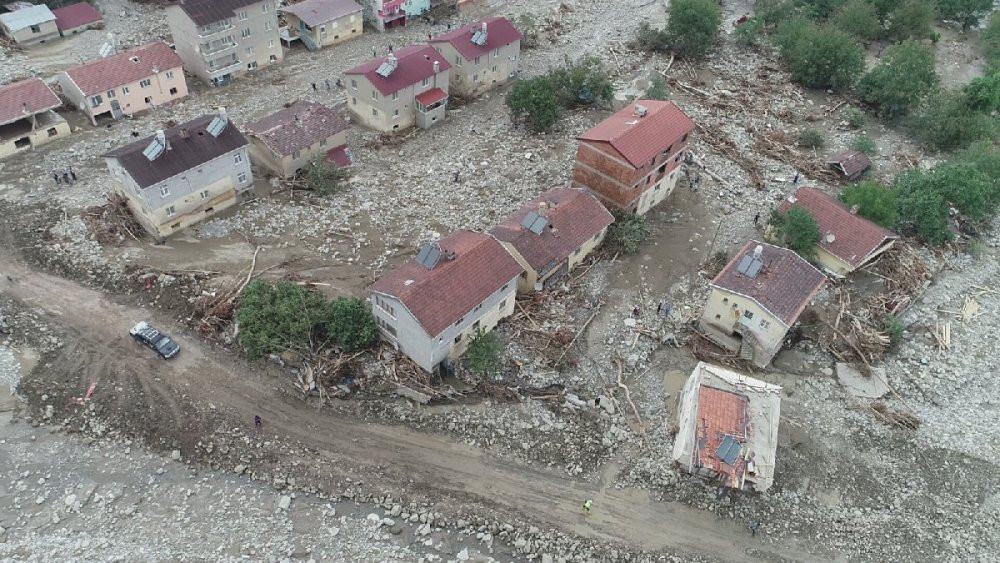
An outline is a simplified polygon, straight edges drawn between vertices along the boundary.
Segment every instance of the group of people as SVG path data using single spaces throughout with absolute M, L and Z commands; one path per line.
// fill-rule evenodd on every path
M 71 167 L 68 170 L 61 173 L 53 171 L 52 175 L 54 180 L 56 184 L 65 184 L 69 185 L 75 183 L 77 180 L 77 176 Z

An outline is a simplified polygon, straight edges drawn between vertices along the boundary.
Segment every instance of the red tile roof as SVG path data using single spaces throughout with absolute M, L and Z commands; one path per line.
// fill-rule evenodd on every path
M 363 11 L 362 7 L 352 0 L 307 0 L 283 7 L 280 11 L 293 14 L 310 27 L 315 27 L 351 14 Z
M 501 48 L 521 39 L 522 35 L 510 21 L 503 17 L 493 17 L 478 21 L 457 29 L 434 37 L 430 40 L 431 44 L 438 42 L 449 42 L 467 60 L 472 60 L 488 53 L 493 50 Z M 481 29 L 484 23 L 487 27 L 487 39 L 485 45 L 478 45 L 472 42 L 473 34 Z
M 344 168 L 351 166 L 353 163 L 353 157 L 348 146 L 345 144 L 331 149 L 326 153 L 327 161 L 332 162 L 339 167 Z
M 840 166 L 843 174 L 849 178 L 854 177 L 870 167 L 872 163 L 869 157 L 864 153 L 860 151 L 845 151 L 832 157 L 828 162 L 828 164 Z
M 236 10 L 255 4 L 262 0 L 180 0 L 168 5 L 175 5 L 181 8 L 196 25 L 201 26 L 209 25 L 215 22 L 235 17 Z
M 448 94 L 440 88 L 433 88 L 415 96 L 415 100 L 425 107 L 429 106 L 437 102 L 448 98 Z
M 739 487 L 745 468 L 745 460 L 740 456 L 733 465 L 729 465 L 716 455 L 719 448 L 726 436 L 730 436 L 741 444 L 741 449 L 746 444 L 749 430 L 748 399 L 741 395 L 702 384 L 699 388 L 698 401 L 698 408 L 695 431 L 699 465 L 713 470 L 727 476 L 726 485 L 730 487 Z
M 635 167 L 643 166 L 669 147 L 679 142 L 696 128 L 694 123 L 673 101 L 640 100 L 617 112 L 591 129 L 579 136 L 579 140 L 603 142 L 608 143 Z M 644 117 L 637 117 L 636 104 L 646 108 L 647 112 Z
M 0 125 L 14 122 L 28 116 L 24 113 L 26 108 L 29 114 L 34 114 L 56 108 L 62 105 L 59 99 L 45 83 L 40 78 L 31 78 L 0 87 Z
M 183 64 L 179 56 L 163 41 L 158 41 L 117 54 L 68 69 L 66 73 L 87 96 L 103 93 L 111 89 L 149 77 L 156 73 L 178 68 Z
M 384 276 L 371 286 L 371 291 L 394 297 L 400 300 L 430 336 L 434 337 L 470 312 L 487 298 L 520 275 L 524 270 L 495 238 L 487 234 L 461 230 L 439 240 L 442 256 L 437 266 L 430 270 L 413 259 Z M 454 252 L 453 260 L 444 256 Z
M 85 2 L 81 2 L 56 9 L 52 11 L 56 18 L 56 23 L 59 30 L 63 31 L 80 27 L 89 24 L 97 23 L 103 21 L 102 15 L 95 7 L 90 4 Z
M 396 51 L 394 55 L 397 60 L 398 66 L 387 78 L 376 74 L 377 69 L 388 59 L 384 58 L 374 59 L 345 72 L 345 75 L 364 75 L 376 88 L 382 95 L 389 95 L 435 75 L 433 64 L 436 60 L 439 64 L 439 73 L 452 68 L 439 52 L 427 45 L 413 45 Z
M 747 242 L 711 283 L 712 285 L 750 298 L 783 322 L 790 327 L 826 281 L 825 275 L 791 250 L 752 240 Z M 753 255 L 757 245 L 762 249 L 761 259 L 763 267 L 754 279 L 737 271 L 738 266 L 744 257 Z
M 348 122 L 334 110 L 318 103 L 303 100 L 263 118 L 248 124 L 244 128 L 245 133 L 259 138 L 271 151 L 280 156 L 286 156 L 315 144 L 349 128 Z
M 854 267 L 861 265 L 877 250 L 890 240 L 899 236 L 860 216 L 851 212 L 848 208 L 834 198 L 813 187 L 803 187 L 783 201 L 778 208 L 778 213 L 785 214 L 793 207 L 801 208 L 808 212 L 816 221 L 821 232 L 820 246 Z M 830 242 L 828 235 L 832 235 L 834 241 Z
M 594 197 L 583 190 L 571 188 L 552 188 L 510 216 L 490 232 L 499 240 L 511 243 L 517 251 L 539 275 L 544 275 L 562 263 L 577 249 L 614 221 L 613 215 Z M 536 234 L 522 225 L 522 221 L 531 211 L 547 217 L 549 225 L 541 234 Z

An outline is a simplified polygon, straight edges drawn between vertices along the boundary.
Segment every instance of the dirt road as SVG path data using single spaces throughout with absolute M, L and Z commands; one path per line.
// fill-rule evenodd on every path
M 302 461 L 343 477 L 368 481 L 378 476 L 378 489 L 429 491 L 468 503 L 493 507 L 516 518 L 533 520 L 587 538 L 619 542 L 645 550 L 663 550 L 731 561 L 758 561 L 801 560 L 806 552 L 802 545 L 777 545 L 751 538 L 738 524 L 680 504 L 656 502 L 643 491 L 611 489 L 492 457 L 487 453 L 435 435 L 421 434 L 402 428 L 361 423 L 329 412 L 314 410 L 276 391 L 276 379 L 240 367 L 247 364 L 223 350 L 213 349 L 152 312 L 111 302 L 98 292 L 62 278 L 37 272 L 12 258 L 0 256 L 0 272 L 14 277 L 13 282 L 0 274 L 0 289 L 65 329 L 65 346 L 57 360 L 38 369 L 74 370 L 81 390 L 93 380 L 99 380 L 98 401 L 119 401 L 122 390 L 134 386 L 146 404 L 167 407 L 150 410 L 150 417 L 129 424 L 170 426 L 193 440 L 201 433 L 210 438 L 209 413 L 228 413 L 242 419 L 261 414 L 268 434 L 309 448 L 314 458 Z M 158 359 L 126 338 L 129 325 L 143 318 L 165 327 L 182 345 L 182 353 L 169 363 Z M 586 517 L 579 506 L 586 497 L 594 499 L 594 512 Z

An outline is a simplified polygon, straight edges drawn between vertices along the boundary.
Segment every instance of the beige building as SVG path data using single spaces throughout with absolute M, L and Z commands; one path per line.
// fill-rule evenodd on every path
M 283 54 L 279 35 L 276 9 L 274 0 L 180 0 L 166 7 L 167 19 L 177 51 L 187 71 L 212 85 L 222 85 L 245 73 L 283 61 Z
M 386 58 L 374 59 L 345 73 L 345 83 L 348 109 L 356 121 L 375 130 L 390 132 L 404 130 L 415 125 L 422 128 L 428 128 L 445 118 L 447 108 L 450 64 L 432 47 L 425 45 L 413 45 L 389 54 Z
M 188 90 L 182 67 L 182 61 L 165 42 L 159 41 L 69 69 L 57 77 L 64 96 L 86 114 L 95 126 L 98 119 L 108 117 L 115 119 L 174 102 L 188 95 Z
M 510 216 L 489 232 L 506 248 L 525 270 L 518 281 L 518 290 L 522 292 L 540 291 L 551 283 L 562 278 L 576 267 L 603 241 L 609 227 L 614 221 L 613 215 L 592 195 L 582 190 L 570 188 L 552 188 Z
M 820 239 L 816 245 L 816 263 L 825 271 L 835 276 L 844 276 L 869 263 L 891 247 L 898 238 L 896 234 L 857 214 L 857 210 L 848 208 L 836 199 L 813 187 L 802 187 L 783 201 L 779 206 L 778 211 L 782 215 L 794 208 L 805 210 L 815 220 L 821 233 Z
M 41 79 L 33 78 L 0 87 L 0 159 L 25 150 L 33 149 L 70 133 L 70 128 L 66 120 L 55 112 L 62 104 L 55 94 Z
M 206 115 L 109 152 L 103 155 L 114 180 L 114 190 L 126 198 L 132 213 L 148 232 L 158 239 L 162 239 L 178 231 L 208 218 L 237 203 L 239 196 L 252 190 L 253 181 L 246 139 L 230 120 L 223 109 L 217 114 Z
M 492 17 L 437 36 L 428 42 L 452 64 L 450 76 L 450 92 L 456 95 L 467 97 L 475 97 L 514 78 L 517 74 L 519 66 L 521 33 L 505 17 Z
M 517 279 L 523 270 L 515 259 L 491 235 L 466 231 L 456 231 L 437 242 L 424 245 L 416 258 L 383 276 L 370 288 L 372 309 L 378 325 L 381 338 L 409 357 L 424 370 L 432 372 L 443 362 L 447 364 L 458 359 L 478 332 L 489 332 L 503 319 L 514 313 Z
M 350 125 L 335 110 L 311 101 L 298 101 L 281 110 L 245 126 L 244 131 L 250 142 L 250 153 L 254 162 L 265 167 L 278 176 L 288 178 L 293 176 L 318 156 L 339 166 L 350 163 L 350 152 L 347 147 L 347 132 Z
M 786 334 L 826 281 L 825 275 L 791 250 L 756 241 L 747 242 L 710 284 L 712 290 L 699 322 L 700 329 L 707 336 L 725 349 L 739 353 L 740 357 L 761 368 L 766 367 L 782 345 Z
M 363 30 L 362 8 L 352 0 L 305 0 L 279 9 L 287 24 L 280 29 L 281 39 L 289 45 L 291 41 L 300 40 L 311 51 L 313 51 L 362 36 Z
M 45 5 L 36 5 L 19 9 L 7 13 L 0 14 L 0 28 L 5 36 L 12 40 L 16 45 L 27 46 L 40 44 L 53 39 L 58 39 L 60 35 L 55 16 L 51 10 Z

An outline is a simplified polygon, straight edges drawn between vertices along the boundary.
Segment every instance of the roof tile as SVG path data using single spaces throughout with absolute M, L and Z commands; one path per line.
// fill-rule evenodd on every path
M 522 33 L 505 17 L 491 17 L 436 36 L 431 39 L 429 43 L 442 42 L 450 43 L 467 60 L 473 60 L 494 50 L 508 45 L 522 38 Z M 484 23 L 487 28 L 487 39 L 485 45 L 477 45 L 471 41 L 473 34 L 482 29 Z
M 699 386 L 697 420 L 695 429 L 699 464 L 727 476 L 727 486 L 738 487 L 745 469 L 745 461 L 740 457 L 733 466 L 726 463 L 715 454 L 726 436 L 730 436 L 742 445 L 746 444 L 749 430 L 748 403 L 747 397 L 703 384 Z
M 61 106 L 61 102 L 48 86 L 39 78 L 31 78 L 0 87 L 0 125 L 10 123 L 26 117 L 24 110 L 26 109 L 31 114 L 35 114 Z
M 68 69 L 66 73 L 81 90 L 85 96 L 95 95 L 148 77 L 160 72 L 182 67 L 182 59 L 163 41 L 159 41 Z
M 438 61 L 440 73 L 452 67 L 439 52 L 427 45 L 413 45 L 394 52 L 398 65 L 394 72 L 387 77 L 379 76 L 376 71 L 385 62 L 387 58 L 376 58 L 345 72 L 345 75 L 364 75 L 382 95 L 389 95 L 435 75 L 433 63 Z
M 215 22 L 234 17 L 236 10 L 261 2 L 261 0 L 180 0 L 174 4 L 181 8 L 196 25 L 203 26 L 211 24 Z
M 352 0 L 307 0 L 283 7 L 280 11 L 293 14 L 310 27 L 318 26 L 354 13 L 362 11 L 362 7 Z
M 55 20 L 56 17 L 48 7 L 44 5 L 35 5 L 30 7 L 19 9 L 12 12 L 0 14 L 0 22 L 13 32 L 46 22 Z
M 333 109 L 315 102 L 302 100 L 296 102 L 290 106 L 244 126 L 245 133 L 261 139 L 272 151 L 281 156 L 286 156 L 315 144 L 349 128 L 348 122 Z
M 673 101 L 639 100 L 635 103 L 625 107 L 578 137 L 579 140 L 607 142 L 635 167 L 641 167 L 669 147 L 679 142 L 696 128 L 694 123 Z M 647 112 L 642 118 L 636 115 L 636 104 L 646 108 Z
M 100 12 L 93 6 L 85 1 L 79 3 L 70 5 L 55 9 L 53 13 L 56 17 L 56 22 L 58 29 L 62 31 L 77 28 L 86 25 L 101 22 L 103 18 Z

